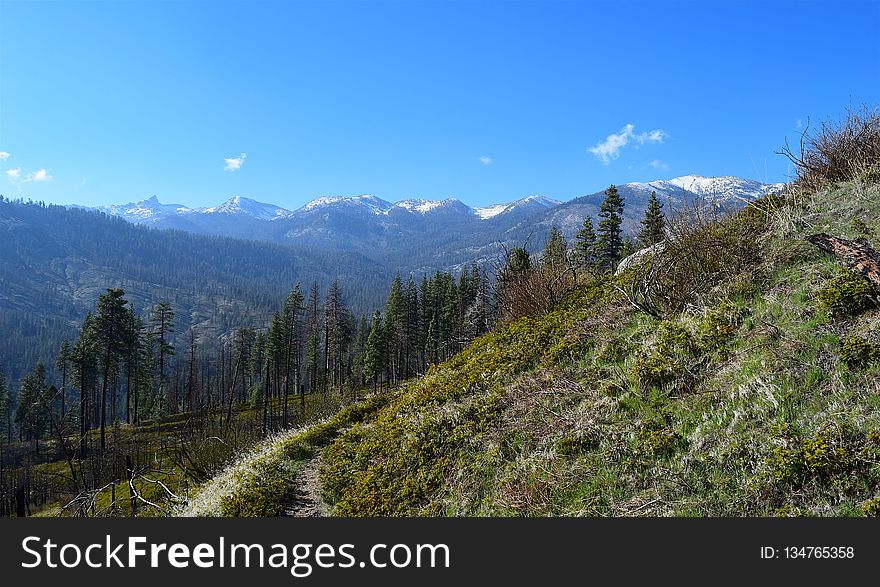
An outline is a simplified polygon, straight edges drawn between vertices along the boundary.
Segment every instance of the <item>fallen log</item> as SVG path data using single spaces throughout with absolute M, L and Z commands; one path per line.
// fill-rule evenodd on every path
M 847 266 L 859 272 L 864 278 L 870 282 L 876 291 L 880 294 L 880 256 L 865 239 L 848 240 L 823 233 L 819 233 L 806 237 L 807 241 L 821 249 L 833 255 Z

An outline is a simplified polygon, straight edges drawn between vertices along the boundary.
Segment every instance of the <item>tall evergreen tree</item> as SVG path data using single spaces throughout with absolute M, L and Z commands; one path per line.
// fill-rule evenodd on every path
M 369 324 L 365 315 L 361 315 L 358 321 L 353 345 L 352 370 L 352 374 L 354 381 L 354 386 L 358 387 L 366 384 L 366 379 L 364 366 L 365 364 L 365 356 L 370 329 Z
M 61 388 L 59 393 L 60 397 L 60 425 L 63 431 L 65 426 L 67 410 L 66 402 L 67 382 L 72 352 L 69 341 L 65 336 L 56 358 L 56 372 L 61 376 Z
M 390 374 L 392 382 L 396 382 L 403 378 L 404 360 L 406 355 L 407 333 L 407 308 L 404 288 L 399 274 L 398 273 L 392 283 L 385 307 L 385 330 L 388 346 L 388 358 L 390 362 Z
M 299 393 L 300 397 L 301 412 L 305 414 L 305 405 L 304 390 L 301 385 L 302 369 L 302 321 L 301 316 L 304 309 L 304 297 L 298 282 L 285 300 L 283 307 L 283 324 L 285 348 L 284 354 L 285 368 L 285 380 L 283 418 L 284 426 L 288 424 L 288 391 L 292 384 L 295 392 Z
M 654 191 L 652 190 L 644 218 L 641 221 L 642 228 L 638 237 L 640 244 L 644 247 L 649 247 L 663 240 L 664 236 L 666 220 L 662 209 L 662 205 L 658 200 Z
M 39 441 L 48 422 L 46 372 L 43 363 L 38 363 L 35 369 L 24 377 L 19 389 L 17 405 L 15 416 L 15 421 L 24 440 L 33 441 L 35 452 L 39 453 Z
M 13 409 L 11 396 L 6 384 L 4 373 L 0 369 L 0 442 L 10 443 L 12 439 L 12 421 Z
M 97 378 L 97 342 L 95 321 L 93 316 L 90 312 L 86 316 L 80 329 L 79 337 L 74 346 L 72 361 L 75 375 L 80 392 L 79 413 L 80 432 L 79 445 L 80 458 L 85 458 L 87 448 L 88 436 L 87 432 L 91 429 L 91 423 L 89 399 L 93 393 Z
M 167 357 L 175 355 L 175 351 L 170 339 L 174 331 L 174 320 L 175 314 L 168 301 L 162 300 L 153 307 L 149 320 L 152 328 L 151 332 L 152 338 L 156 343 L 158 374 L 158 394 L 162 402 L 167 400 Z
M 386 355 L 384 330 L 382 322 L 382 316 L 377 309 L 372 319 L 365 352 L 364 365 L 364 374 L 367 381 L 372 381 L 374 390 L 382 374 Z
M 593 226 L 591 217 L 588 216 L 584 219 L 582 228 L 577 232 L 574 247 L 574 254 L 577 265 L 582 269 L 589 269 L 595 266 L 596 262 L 596 246 L 597 238 Z
M 319 345 L 320 327 L 318 319 L 319 292 L 317 281 L 310 287 L 307 309 L 308 314 L 307 323 L 306 363 L 309 381 L 309 390 L 314 392 L 317 388 L 318 382 L 318 371 L 320 363 L 320 350 Z
M 624 208 L 624 200 L 615 186 L 611 185 L 605 192 L 605 198 L 600 206 L 597 242 L 596 249 L 599 263 L 604 270 L 613 270 L 620 257 L 623 245 L 622 234 L 622 216 Z
M 103 451 L 106 447 L 107 402 L 110 391 L 111 379 L 115 374 L 119 361 L 125 354 L 125 350 L 129 346 L 131 334 L 129 328 L 127 305 L 123 289 L 107 289 L 107 291 L 99 296 L 95 316 L 95 328 L 99 353 L 102 366 L 102 378 L 100 416 L 100 444 Z

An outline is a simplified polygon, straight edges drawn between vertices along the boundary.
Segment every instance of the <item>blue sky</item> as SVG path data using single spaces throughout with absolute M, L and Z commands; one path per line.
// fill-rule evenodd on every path
M 386 199 L 457 197 L 470 204 L 483 205 L 536 193 L 564 200 L 620 183 L 695 174 L 732 175 L 775 182 L 786 179 L 790 166 L 775 152 L 807 122 L 840 117 L 849 104 L 880 102 L 880 2 L 453 2 L 0 2 L 0 192 L 9 197 L 92 205 L 136 201 L 156 194 L 163 201 L 203 207 L 240 195 L 295 208 L 318 196 L 370 193 Z

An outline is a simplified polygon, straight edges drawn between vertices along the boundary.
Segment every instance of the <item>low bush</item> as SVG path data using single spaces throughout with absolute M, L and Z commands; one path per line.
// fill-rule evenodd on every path
M 828 312 L 831 317 L 836 320 L 853 317 L 874 306 L 872 286 L 858 273 L 848 268 L 840 268 L 837 273 L 822 285 L 816 293 L 820 308 Z
M 858 336 L 851 336 L 844 338 L 838 351 L 841 360 L 851 368 L 865 367 L 874 364 L 880 364 L 880 344 L 868 340 Z

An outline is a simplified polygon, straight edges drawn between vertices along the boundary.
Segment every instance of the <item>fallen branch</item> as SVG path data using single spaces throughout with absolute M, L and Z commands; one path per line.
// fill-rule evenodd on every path
M 823 233 L 819 233 L 806 237 L 807 241 L 821 249 L 833 255 L 847 266 L 859 272 L 866 280 L 870 282 L 876 291 L 880 294 L 880 256 L 865 239 L 848 240 Z

